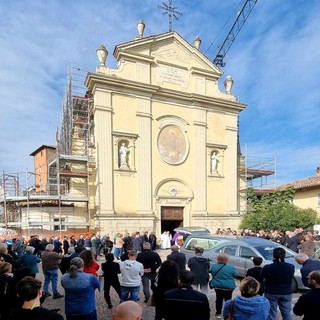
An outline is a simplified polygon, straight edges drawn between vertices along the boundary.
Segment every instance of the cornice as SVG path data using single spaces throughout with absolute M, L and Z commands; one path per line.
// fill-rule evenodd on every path
M 229 111 L 240 112 L 246 108 L 246 104 L 235 101 L 192 93 L 184 92 L 167 88 L 163 88 L 157 85 L 149 84 L 126 79 L 123 79 L 97 73 L 88 73 L 84 83 L 90 90 L 94 91 L 95 88 L 99 87 L 122 95 L 131 94 L 138 97 L 139 96 L 143 97 L 147 96 L 154 100 L 164 101 L 168 100 L 171 103 L 179 103 L 189 107 L 203 107 L 207 109 L 216 108 L 220 108 L 225 111 Z

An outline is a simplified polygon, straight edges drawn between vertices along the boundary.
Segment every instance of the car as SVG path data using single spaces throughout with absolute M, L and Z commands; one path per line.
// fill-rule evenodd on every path
M 216 256 L 221 253 L 226 253 L 229 257 L 229 263 L 235 266 L 237 276 L 241 278 L 245 277 L 248 269 L 253 267 L 253 257 L 260 256 L 263 260 L 262 265 L 273 263 L 273 248 L 282 247 L 286 252 L 285 262 L 292 263 L 295 267 L 295 272 L 292 287 L 292 291 L 295 292 L 299 289 L 304 290 L 309 289 L 303 285 L 300 272 L 301 266 L 295 260 L 296 252 L 293 251 L 275 242 L 257 237 L 246 236 L 234 237 L 227 237 L 208 234 L 190 234 L 185 240 L 183 245 L 180 250 L 182 252 L 186 255 L 187 261 L 196 254 L 194 252 L 196 247 L 202 247 L 204 250 L 203 256 L 207 257 L 211 260 L 211 264 L 216 263 Z
M 173 243 L 175 243 L 179 245 L 180 246 L 182 246 L 187 237 L 192 234 L 193 235 L 203 235 L 210 234 L 210 230 L 206 229 L 208 228 L 194 226 L 190 226 L 188 227 L 178 227 L 174 229 L 175 233 L 173 237 Z
M 180 234 L 184 236 L 185 235 L 196 234 L 198 235 L 203 234 L 210 234 L 210 230 L 206 229 L 208 228 L 201 227 L 191 226 L 189 227 L 178 227 L 174 229 L 175 232 Z

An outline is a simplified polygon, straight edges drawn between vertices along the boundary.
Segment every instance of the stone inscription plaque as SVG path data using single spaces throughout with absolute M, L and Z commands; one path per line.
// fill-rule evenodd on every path
M 161 66 L 156 69 L 157 71 L 157 82 L 160 83 L 167 82 L 181 85 L 184 87 L 186 87 L 188 83 L 187 71 L 172 67 L 166 66 Z

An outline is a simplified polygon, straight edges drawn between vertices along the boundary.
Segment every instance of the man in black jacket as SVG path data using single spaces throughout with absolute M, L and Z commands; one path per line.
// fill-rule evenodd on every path
M 293 314 L 300 316 L 304 316 L 303 320 L 311 320 L 316 319 L 319 312 L 320 290 L 320 270 L 310 272 L 308 279 L 309 285 L 311 289 L 310 291 L 306 293 L 301 295 L 293 308 Z
M 177 245 L 172 245 L 171 248 L 172 253 L 167 256 L 167 260 L 177 263 L 179 269 L 179 273 L 180 273 L 185 270 L 186 270 L 186 255 L 183 253 L 179 252 L 179 246 Z
M 184 270 L 179 276 L 179 287 L 165 292 L 164 297 L 163 305 L 164 319 L 169 320 L 183 319 L 186 320 L 210 320 L 210 308 L 208 299 L 206 295 L 193 289 L 192 284 L 194 281 L 194 274 L 190 271 Z
M 190 258 L 188 262 L 188 266 L 190 270 L 190 271 L 194 273 L 195 277 L 193 284 L 193 288 L 200 291 L 205 294 L 209 293 L 208 292 L 209 273 L 210 265 L 210 261 L 208 258 L 204 257 L 203 256 L 204 249 L 201 247 L 196 247 L 195 250 L 195 256 Z
M 143 264 L 144 270 L 144 275 L 142 276 L 142 280 L 143 290 L 145 298 L 145 302 L 149 302 L 148 301 L 151 295 L 150 292 L 149 285 L 150 287 L 150 282 L 154 281 L 156 274 L 157 269 L 161 266 L 162 262 L 160 257 L 158 253 L 151 251 L 150 243 L 146 241 L 143 245 L 143 251 L 139 253 L 137 257 L 137 261 Z

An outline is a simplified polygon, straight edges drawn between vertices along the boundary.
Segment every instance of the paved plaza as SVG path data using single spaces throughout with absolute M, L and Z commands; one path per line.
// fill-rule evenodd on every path
M 111 297 L 113 305 L 113 309 L 108 309 L 103 294 L 103 279 L 101 282 L 101 288 L 100 292 L 96 292 L 96 300 L 97 308 L 98 320 L 108 320 L 112 318 L 112 314 L 114 309 L 119 303 L 119 299 L 112 287 L 111 290 Z M 43 306 L 50 309 L 60 309 L 59 313 L 65 316 L 64 311 L 64 298 L 58 299 L 52 299 L 52 297 L 48 297 L 45 301 Z M 144 298 L 141 285 L 140 296 L 139 294 L 140 299 L 139 303 L 143 309 L 143 313 L 142 320 L 153 320 L 155 312 L 154 311 L 154 307 L 147 306 L 144 302 Z M 210 319 L 215 320 L 215 295 L 214 290 L 209 290 L 208 296 L 210 304 L 211 310 L 211 315 Z M 157 251 L 160 255 L 163 261 L 166 257 L 172 250 L 158 250 Z M 293 296 L 293 305 L 297 300 L 301 293 L 295 293 Z M 43 281 L 43 275 L 41 271 L 36 277 Z M 59 280 L 59 289 L 60 293 L 64 294 L 64 291 L 60 284 L 60 277 Z M 232 296 L 238 295 L 239 293 L 238 289 L 236 288 Z M 98 262 L 100 263 L 104 262 L 104 258 L 101 256 Z M 293 314 L 293 320 L 301 319 L 301 317 L 295 316 Z M 237 287 L 239 287 L 239 280 L 237 280 Z M 283 319 L 279 314 L 278 319 Z

